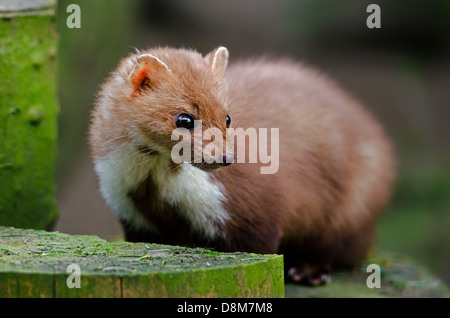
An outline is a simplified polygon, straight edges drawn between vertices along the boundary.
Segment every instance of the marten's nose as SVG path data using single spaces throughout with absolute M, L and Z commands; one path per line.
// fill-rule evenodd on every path
M 233 164 L 234 158 L 234 154 L 230 153 L 227 153 L 223 154 L 223 161 L 222 165 L 225 166 L 227 166 L 231 164 L 232 162 Z

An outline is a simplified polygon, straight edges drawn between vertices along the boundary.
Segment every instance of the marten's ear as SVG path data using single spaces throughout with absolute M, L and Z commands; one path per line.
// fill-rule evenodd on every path
M 142 54 L 137 57 L 134 61 L 134 65 L 132 70 L 129 76 L 129 79 L 133 88 L 133 95 L 147 88 L 154 89 L 158 84 L 170 70 L 167 65 L 158 58 L 152 55 L 148 54 Z
M 225 71 L 227 67 L 228 63 L 228 58 L 229 54 L 227 48 L 221 46 L 209 53 L 206 58 L 209 60 L 210 67 L 211 67 L 213 71 L 219 74 L 223 74 Z

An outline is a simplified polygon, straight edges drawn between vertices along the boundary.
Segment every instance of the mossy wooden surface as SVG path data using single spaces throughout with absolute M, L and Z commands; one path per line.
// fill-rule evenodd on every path
M 54 170 L 56 155 L 57 115 L 56 88 L 56 60 L 57 38 L 55 27 L 54 9 L 46 7 L 42 10 L 12 11 L 0 11 L 0 184 L 0 224 L 28 228 L 49 229 L 57 217 L 57 210 L 54 198 L 55 187 L 54 180 Z
M 192 249 L 181 247 L 141 243 L 115 242 L 108 242 L 95 236 L 73 236 L 61 233 L 0 227 L 0 297 L 261 297 L 340 297 L 450 297 L 449 289 L 438 279 L 410 260 L 398 255 L 382 253 L 370 259 L 358 269 L 351 272 L 342 272 L 334 273 L 330 285 L 314 288 L 288 284 L 284 285 L 282 256 L 274 255 L 259 255 L 243 253 L 220 253 L 200 248 Z M 381 288 L 369 289 L 365 283 L 369 274 L 366 270 L 368 264 L 378 264 L 381 268 Z M 81 269 L 81 288 L 67 288 L 67 280 L 70 274 L 66 272 L 69 264 L 78 264 Z
M 446 298 L 450 297 L 450 289 L 442 282 L 423 268 L 404 256 L 393 253 L 380 252 L 376 256 L 372 256 L 358 268 L 351 272 L 337 272 L 332 275 L 332 281 L 329 285 L 314 288 L 310 288 L 291 284 L 287 284 L 285 290 L 285 296 L 294 298 L 297 297 L 332 298 L 394 298 L 421 297 Z M 381 284 L 380 288 L 368 288 L 366 283 L 367 279 L 372 272 L 367 273 L 367 266 L 370 264 L 376 264 L 380 266 L 381 270 Z
M 107 242 L 95 236 L 75 236 L 51 232 L 0 227 L 0 297 L 284 297 L 283 258 L 278 255 L 260 255 L 244 253 L 218 253 L 207 249 L 178 247 L 141 243 L 117 242 Z M 70 274 L 66 272 L 69 264 L 78 264 L 81 270 L 81 288 L 67 288 L 67 280 Z

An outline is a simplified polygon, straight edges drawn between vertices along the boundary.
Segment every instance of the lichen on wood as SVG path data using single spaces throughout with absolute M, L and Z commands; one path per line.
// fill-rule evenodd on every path
M 0 297 L 284 297 L 283 257 L 279 255 L 260 255 L 248 253 L 220 253 L 208 249 L 161 245 L 146 243 L 108 242 L 95 236 L 73 236 L 61 233 L 0 227 Z M 66 270 L 70 264 L 77 264 L 81 269 L 80 288 L 68 288 L 67 281 L 69 274 Z

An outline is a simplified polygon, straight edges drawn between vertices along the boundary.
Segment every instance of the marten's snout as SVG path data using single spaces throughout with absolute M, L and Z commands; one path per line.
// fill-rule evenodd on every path
M 232 153 L 226 153 L 222 155 L 222 162 L 219 161 L 221 160 L 216 160 L 210 163 L 209 164 L 206 160 L 200 163 L 196 163 L 194 162 L 191 164 L 198 168 L 205 171 L 214 171 L 219 169 L 223 167 L 231 165 L 234 161 L 234 154 Z M 219 158 L 221 157 L 215 157 L 217 158 L 215 159 Z
M 227 166 L 234 162 L 234 155 L 231 153 L 226 153 L 224 154 L 223 155 L 223 160 L 222 164 L 223 166 Z

